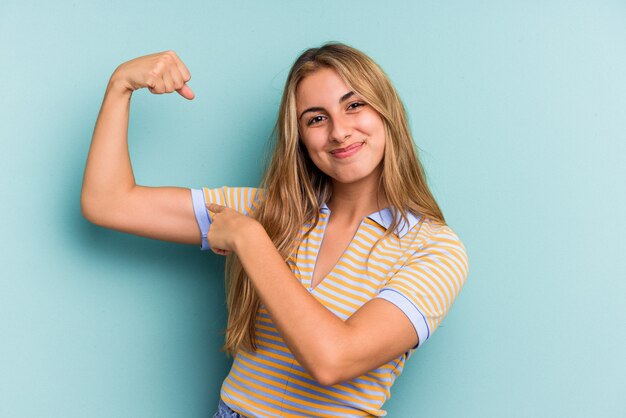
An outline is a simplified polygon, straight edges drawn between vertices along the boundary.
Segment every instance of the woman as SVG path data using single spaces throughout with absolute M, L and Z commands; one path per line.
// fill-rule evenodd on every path
M 147 86 L 153 94 L 176 92 L 192 100 L 189 70 L 173 52 L 154 54 L 123 63 L 112 75 L 95 129 L 85 173 L 81 202 L 84 215 L 95 224 L 144 236 L 182 243 L 197 243 L 229 258 L 227 277 L 228 324 L 225 349 L 235 357 L 232 368 L 222 387 L 218 416 L 381 416 L 394 379 L 401 373 L 405 360 L 432 334 L 449 309 L 467 277 L 467 259 L 463 245 L 447 224 L 425 181 L 425 176 L 416 154 L 401 101 L 384 72 L 366 54 L 345 45 L 333 43 L 305 51 L 294 64 L 288 76 L 279 112 L 274 153 L 260 188 L 228 188 L 192 190 L 181 188 L 151 188 L 135 185 L 127 147 L 127 129 L 130 98 L 133 91 Z

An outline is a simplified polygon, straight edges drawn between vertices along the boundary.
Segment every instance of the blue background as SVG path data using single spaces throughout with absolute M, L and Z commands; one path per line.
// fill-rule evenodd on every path
M 176 95 L 156 97 L 143 90 L 134 95 L 131 113 L 130 149 L 138 184 L 188 186 L 257 185 L 287 71 L 301 50 L 331 40 L 346 42 L 368 53 L 386 70 L 402 96 L 434 192 L 448 220 L 468 248 L 471 271 L 466 285 L 438 332 L 412 358 L 394 386 L 387 406 L 390 417 L 625 417 L 626 276 L 625 272 L 626 88 L 626 2 L 620 1 L 411 1 L 307 2 L 285 1 L 187 1 L 183 3 L 136 1 L 6 1 L 0 4 L 0 136 L 0 180 L 2 188 L 0 258 L 0 417 L 206 417 L 214 410 L 229 361 L 219 349 L 226 315 L 222 279 L 223 259 L 195 248 L 135 237 L 93 226 L 80 215 L 79 194 L 89 142 L 108 78 L 117 65 L 137 56 L 169 49 L 176 50 L 192 72 L 196 100 L 188 102 Z

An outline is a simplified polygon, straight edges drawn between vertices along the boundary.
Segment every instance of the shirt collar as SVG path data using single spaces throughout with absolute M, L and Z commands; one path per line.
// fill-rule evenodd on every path
M 390 208 L 386 208 L 366 216 L 387 230 L 390 227 L 393 221 L 393 214 Z M 421 217 L 417 216 L 410 212 L 407 212 L 407 217 L 408 223 L 401 219 L 394 232 L 400 238 L 407 234 L 419 221 Z M 330 214 L 330 210 L 324 202 L 320 208 L 320 212 L 326 214 Z

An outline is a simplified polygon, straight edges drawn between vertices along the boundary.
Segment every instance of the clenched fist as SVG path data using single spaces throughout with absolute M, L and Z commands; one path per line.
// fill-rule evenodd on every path
M 194 93 L 186 84 L 191 78 L 190 72 L 174 51 L 166 51 L 136 58 L 122 64 L 116 69 L 111 78 L 111 82 L 119 83 L 128 90 L 133 91 L 143 88 L 148 88 L 151 93 L 156 94 L 171 93 L 176 91 L 185 98 L 190 100 L 195 97 Z

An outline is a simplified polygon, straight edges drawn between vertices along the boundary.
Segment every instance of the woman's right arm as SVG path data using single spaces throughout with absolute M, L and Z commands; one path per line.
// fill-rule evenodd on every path
M 194 214 L 190 189 L 171 187 L 148 187 L 136 185 L 128 149 L 127 137 L 130 103 L 133 90 L 146 87 L 154 94 L 177 92 L 187 99 L 193 99 L 194 94 L 185 83 L 190 79 L 189 71 L 173 51 L 168 51 L 134 59 L 119 66 L 111 76 L 96 124 L 86 164 L 81 194 L 81 207 L 83 215 L 91 222 L 104 227 L 151 238 L 189 244 L 199 244 L 201 240 L 200 231 Z

